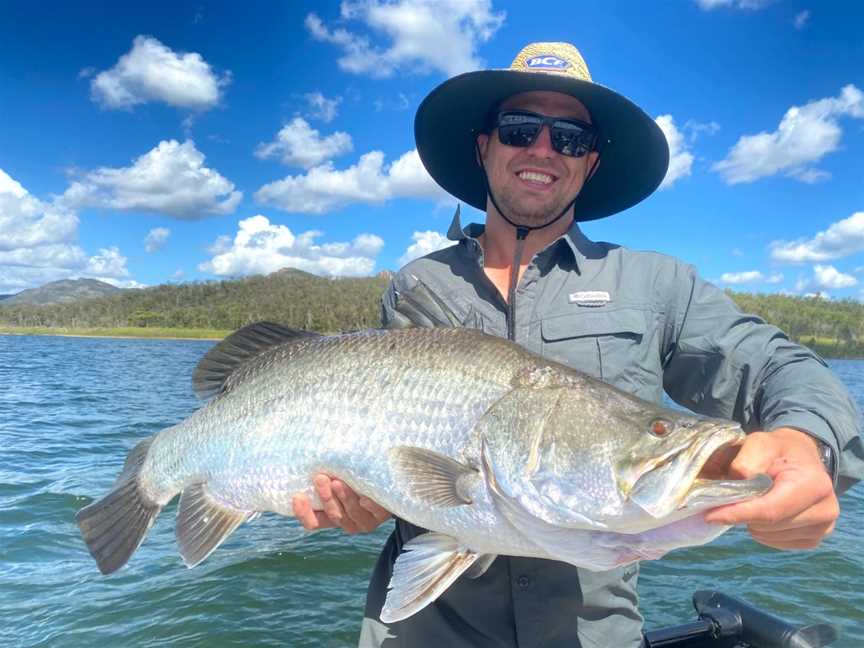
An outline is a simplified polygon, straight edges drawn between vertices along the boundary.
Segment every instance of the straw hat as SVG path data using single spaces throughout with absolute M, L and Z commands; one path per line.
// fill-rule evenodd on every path
M 585 105 L 600 133 L 600 163 L 595 174 L 583 188 L 575 202 L 575 217 L 578 222 L 605 217 L 635 205 L 653 192 L 665 176 L 669 160 L 668 144 L 662 132 L 653 119 L 625 97 L 592 81 L 588 68 L 578 49 L 567 43 L 532 43 L 521 50 L 508 69 L 469 72 L 452 78 L 435 88 L 420 105 L 415 118 L 415 138 L 419 155 L 430 175 L 449 193 L 482 211 L 486 210 L 486 190 L 481 168 L 476 161 L 475 137 L 486 129 L 490 111 L 503 100 L 515 94 L 532 91 L 554 91 L 574 96 Z

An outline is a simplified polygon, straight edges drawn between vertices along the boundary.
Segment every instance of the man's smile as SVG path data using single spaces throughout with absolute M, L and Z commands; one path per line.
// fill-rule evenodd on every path
M 521 180 L 529 185 L 543 187 L 551 185 L 558 177 L 548 173 L 536 170 L 525 169 L 516 174 Z

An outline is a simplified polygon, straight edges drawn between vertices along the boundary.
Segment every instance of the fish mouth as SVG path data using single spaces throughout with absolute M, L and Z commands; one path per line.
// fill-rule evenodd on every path
M 751 479 L 731 479 L 726 476 L 730 465 L 744 436 L 738 424 L 711 422 L 704 427 L 704 433 L 691 442 L 673 449 L 644 467 L 629 493 L 629 499 L 655 518 L 679 517 L 681 511 L 689 515 L 709 508 L 753 498 L 767 491 L 772 485 L 771 479 L 765 475 L 758 475 Z

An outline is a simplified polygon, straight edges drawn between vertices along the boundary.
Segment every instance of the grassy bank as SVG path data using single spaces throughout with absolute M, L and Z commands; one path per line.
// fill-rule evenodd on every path
M 230 334 L 231 330 L 193 328 L 141 327 L 116 327 L 112 328 L 102 327 L 83 328 L 63 327 L 22 327 L 0 326 L 0 335 L 43 335 L 83 337 L 131 338 L 158 339 L 188 339 L 219 340 Z

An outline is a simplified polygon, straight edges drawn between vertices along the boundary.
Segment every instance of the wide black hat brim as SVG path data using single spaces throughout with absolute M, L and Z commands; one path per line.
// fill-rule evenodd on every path
M 432 178 L 450 194 L 482 211 L 486 210 L 486 190 L 481 168 L 476 161 L 475 144 L 476 135 L 484 131 L 489 111 L 500 102 L 515 94 L 532 91 L 556 91 L 576 97 L 586 106 L 602 137 L 600 162 L 595 174 L 580 193 L 574 205 L 576 221 L 586 221 L 605 217 L 631 207 L 651 194 L 665 177 L 669 161 L 669 150 L 665 136 L 655 121 L 627 98 L 601 85 L 563 75 L 511 70 L 491 70 L 465 73 L 446 81 L 431 92 L 421 104 L 415 117 L 415 138 L 419 156 Z

